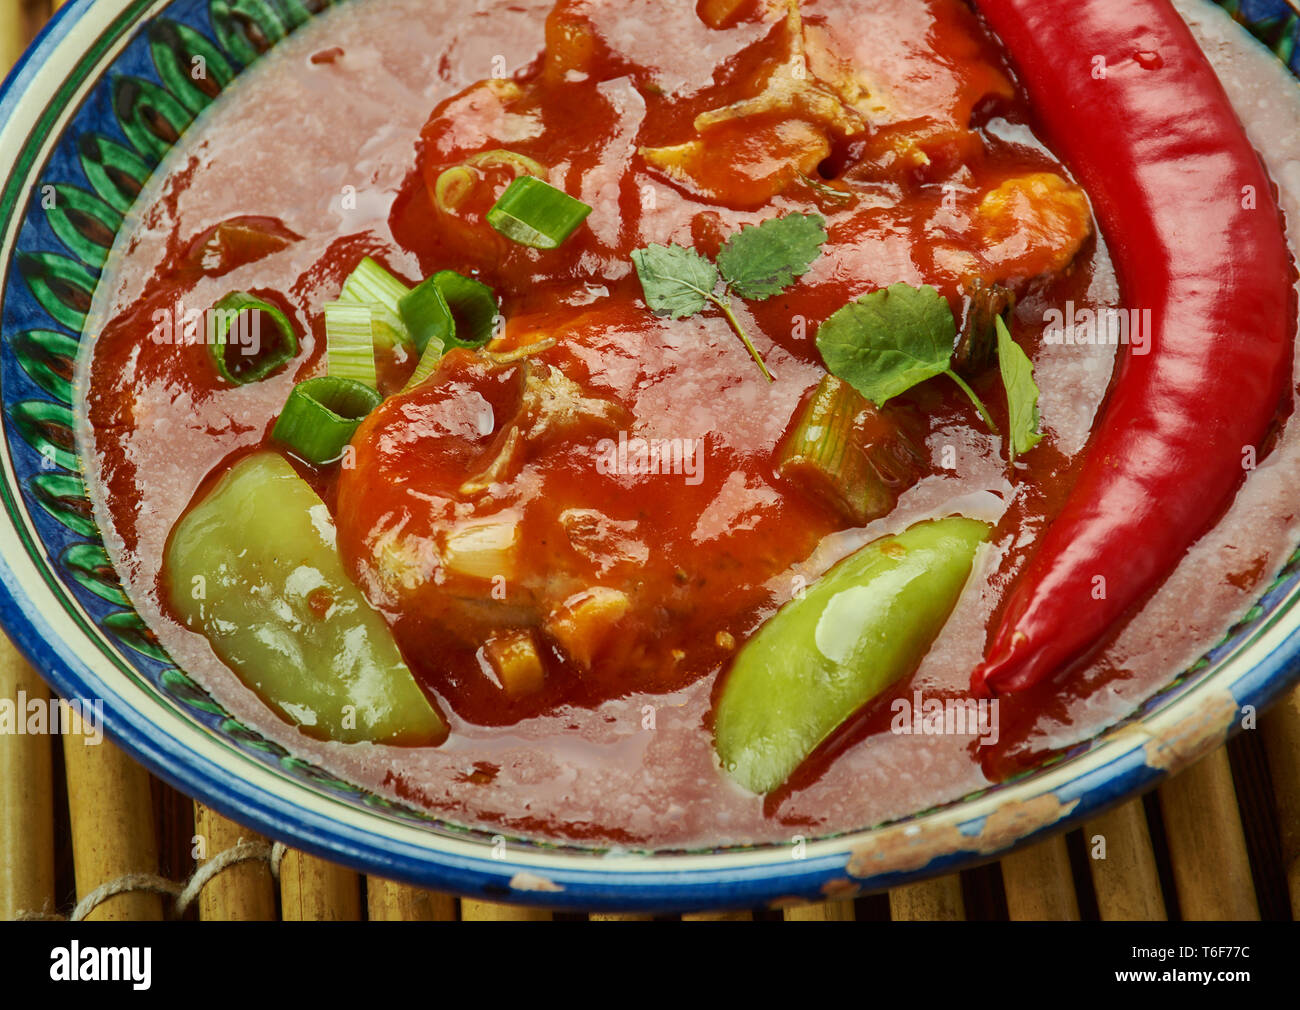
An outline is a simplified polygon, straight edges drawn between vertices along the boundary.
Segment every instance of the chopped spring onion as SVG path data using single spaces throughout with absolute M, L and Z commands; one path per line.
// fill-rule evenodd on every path
M 488 224 L 501 234 L 515 242 L 538 249 L 554 249 L 565 241 L 592 211 L 591 207 L 533 176 L 522 176 L 515 179 L 487 213 Z
M 364 257 L 344 283 L 339 301 L 381 304 L 396 314 L 401 299 L 410 293 L 410 288 L 370 257 Z
M 476 168 L 485 169 L 497 167 L 507 167 L 512 169 L 517 177 L 529 175 L 545 180 L 548 174 L 547 169 L 533 158 L 505 149 L 494 149 L 475 154 L 466 159 L 465 164 Z
M 443 346 L 431 340 L 421 355 L 414 370 L 401 391 L 405 392 L 418 386 L 436 370 L 443 353 Z
M 291 392 L 272 432 L 272 437 L 311 464 L 320 465 L 337 461 L 363 419 L 380 404 L 382 398 L 376 391 L 355 380 L 327 374 L 297 384 Z
M 327 369 L 329 375 L 357 381 L 373 389 L 377 389 L 375 358 L 374 326 L 371 305 L 338 301 L 327 303 L 324 308 L 327 343 Z
M 434 202 L 438 210 L 444 213 L 451 213 L 456 211 L 476 186 L 479 180 L 478 174 L 472 169 L 462 164 L 445 170 L 439 174 L 434 187 Z
M 413 352 L 414 346 L 405 326 L 397 312 L 379 304 L 372 304 L 368 306 L 371 312 L 372 334 L 376 348 L 380 348 L 390 351 L 399 346 Z
M 410 347 L 413 343 L 399 314 L 398 306 L 402 298 L 410 293 L 410 288 L 370 257 L 364 257 L 344 283 L 339 301 L 372 306 L 373 336 L 376 346 L 387 349 L 397 346 Z
M 436 345 L 438 355 L 444 350 L 455 331 L 455 320 L 440 287 L 436 282 L 435 278 L 431 277 L 422 282 L 398 303 L 399 314 L 414 342 L 416 350 L 423 354 L 430 345 Z
M 289 361 L 298 353 L 299 345 L 292 324 L 280 309 L 266 301 L 246 292 L 234 291 L 218 300 L 208 314 L 207 346 L 218 373 L 227 381 L 239 385 L 260 381 Z M 273 325 L 269 328 L 262 326 L 263 319 L 269 319 Z
M 492 288 L 475 279 L 464 276 L 452 270 L 443 270 L 433 276 L 432 281 L 441 293 L 453 317 L 454 327 L 446 343 L 446 350 L 453 346 L 477 348 L 487 344 L 493 337 L 498 318 L 498 305 Z
M 916 480 L 917 453 L 900 429 L 848 384 L 832 375 L 825 375 L 805 405 L 793 430 L 783 443 L 778 462 L 779 474 L 819 498 L 859 527 L 893 510 L 899 492 Z
M 437 209 L 445 213 L 454 213 L 482 180 L 482 171 L 498 168 L 507 168 L 513 171 L 515 177 L 530 175 L 545 180 L 548 174 L 547 169 L 537 161 L 519 153 L 504 149 L 495 149 L 471 155 L 463 164 L 451 167 L 440 173 L 434 187 L 434 199 Z
M 495 295 L 491 288 L 481 282 L 450 270 L 443 270 L 423 282 L 401 303 L 403 318 L 418 347 L 424 342 L 419 361 L 405 388 L 413 388 L 433 373 L 442 355 L 453 347 L 476 348 L 484 346 L 493 336 L 500 317 Z

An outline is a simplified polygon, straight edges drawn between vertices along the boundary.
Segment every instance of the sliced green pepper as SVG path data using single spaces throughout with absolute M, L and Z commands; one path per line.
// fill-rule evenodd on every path
M 976 548 L 986 539 L 991 528 L 983 522 L 959 517 L 920 522 L 902 533 L 876 540 L 842 561 L 797 599 L 786 605 L 753 636 L 739 652 L 727 676 L 715 713 L 715 744 L 724 767 L 737 782 L 756 793 L 768 793 L 784 783 L 797 766 L 842 723 L 885 688 L 915 670 L 949 616 L 969 576 Z
M 176 525 L 166 550 L 165 569 L 173 607 L 189 628 L 206 636 L 217 655 L 279 715 L 311 736 L 345 742 L 369 741 L 410 745 L 436 743 L 446 736 L 446 726 L 416 683 L 400 654 L 389 629 L 350 579 L 335 546 L 335 526 L 324 503 L 277 453 L 260 452 L 238 462 Z

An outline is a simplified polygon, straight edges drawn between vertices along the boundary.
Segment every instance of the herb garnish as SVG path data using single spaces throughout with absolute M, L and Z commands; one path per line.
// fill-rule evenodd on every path
M 1024 351 L 1013 339 L 1001 316 L 994 317 L 997 336 L 999 366 L 1008 401 L 1009 453 L 1012 464 L 1017 455 L 1027 452 L 1038 444 L 1042 437 L 1039 427 L 1038 397 L 1039 391 L 1032 374 L 1032 363 Z
M 652 244 L 631 253 L 647 304 L 654 313 L 677 319 L 696 315 L 711 301 L 721 312 L 769 381 L 774 380 L 732 309 L 732 294 L 747 300 L 765 300 L 785 290 L 812 265 L 827 237 L 824 220 L 820 215 L 790 214 L 743 228 L 727 240 L 718 253 L 716 264 L 695 250 L 671 244 L 667 246 Z M 721 295 L 715 292 L 721 276 L 724 285 Z
M 901 282 L 867 294 L 839 309 L 822 324 L 815 339 L 828 370 L 879 406 L 923 381 L 945 374 L 959 386 L 974 405 L 992 433 L 998 430 L 981 399 L 951 366 L 956 327 L 949 303 L 938 291 L 927 285 L 916 288 Z M 1034 447 L 1042 437 L 1038 430 L 1038 389 L 1033 380 L 1031 360 L 1011 337 L 1000 315 L 996 319 L 999 365 L 1008 401 L 1010 460 Z

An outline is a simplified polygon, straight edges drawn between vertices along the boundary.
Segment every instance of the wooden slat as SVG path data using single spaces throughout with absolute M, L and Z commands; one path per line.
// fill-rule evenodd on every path
M 53 780 L 51 735 L 0 734 L 0 920 L 10 920 L 23 913 L 53 913 L 55 900 Z M 0 635 L 0 701 L 14 704 L 16 719 L 24 717 L 18 706 L 20 699 L 48 703 L 49 694 L 44 684 L 4 635 Z
M 469 899 L 461 899 L 461 920 L 466 921 L 549 921 L 553 918 L 552 913 L 544 909 L 502 904 Z
M 0 18 L 0 26 L 9 25 L 13 27 L 0 27 L 0 73 L 6 73 L 48 19 L 52 12 L 50 0 L 5 0 Z
M 201 920 L 224 921 L 272 921 L 276 919 L 275 884 L 268 861 L 250 861 L 233 865 L 222 871 L 205 885 L 197 901 Z M 225 818 L 200 803 L 194 802 L 195 834 L 203 840 L 208 860 L 242 842 L 266 841 L 262 837 Z
M 7 73 L 47 18 L 49 10 L 46 0 L 5 0 L 0 6 L 0 77 Z
M 159 866 L 161 875 L 175 881 L 187 881 L 194 869 L 196 857 L 195 836 L 196 831 L 194 801 L 150 775 L 150 781 L 154 821 L 157 831 Z
M 96 745 L 87 745 L 83 734 L 65 733 L 63 740 L 77 895 L 78 901 L 103 884 L 131 873 L 158 874 L 158 854 L 149 778 L 145 770 L 105 740 Z M 90 914 L 90 920 L 158 920 L 164 916 L 163 898 L 155 894 L 129 893 L 112 897 Z
M 26 33 L 26 41 L 30 43 L 49 19 L 56 8 L 51 0 L 19 0 Z
M 588 916 L 589 920 L 594 922 L 603 921 L 653 921 L 654 915 L 647 913 L 593 913 Z
M 687 913 L 681 916 L 681 921 L 753 921 L 753 913 L 748 910 L 724 910 L 722 911 Z
M 7 73 L 18 58 L 26 45 L 25 26 L 20 5 L 14 0 L 7 0 L 0 8 L 0 73 Z
M 1163 921 L 1167 916 L 1154 853 L 1142 801 L 1135 798 L 1084 824 L 1083 833 L 1089 852 L 1089 866 L 1101 918 L 1110 921 Z M 1105 859 L 1092 858 L 1097 836 L 1104 840 Z
M 1221 747 L 1160 786 L 1159 799 L 1182 916 L 1184 920 L 1251 920 L 1260 917 L 1226 749 Z
M 960 876 L 956 873 L 892 889 L 889 893 L 891 919 L 898 921 L 959 921 L 965 919 L 965 909 Z
M 1063 836 L 1056 836 L 1009 855 L 1002 860 L 1001 869 L 1010 920 L 1035 921 L 1044 920 L 1058 921 L 1077 920 L 1080 915 L 1066 843 Z
M 361 919 L 360 880 L 355 872 L 295 850 L 288 850 L 281 863 L 280 875 L 282 920 L 288 921 L 357 921 Z
M 804 904 L 785 908 L 782 913 L 785 921 L 815 922 L 838 921 L 855 921 L 855 912 L 853 902 L 849 900 L 834 900 Z
M 455 921 L 457 917 L 457 902 L 454 896 L 375 877 L 367 877 L 366 885 L 368 918 L 372 921 Z
M 1270 776 L 1272 780 L 1285 870 L 1293 918 L 1300 920 L 1300 687 L 1282 699 L 1262 719 L 1260 725 L 1268 757 Z
M 10 920 L 21 914 L 51 914 L 55 911 L 53 739 L 49 733 L 35 736 L 21 735 L 0 735 L 0 920 Z M 48 3 L 8 0 L 0 11 L 0 79 L 5 76 L 51 12 Z M 4 634 L 0 632 L 0 699 L 18 703 L 20 691 L 26 699 L 46 703 L 50 696 L 45 685 Z

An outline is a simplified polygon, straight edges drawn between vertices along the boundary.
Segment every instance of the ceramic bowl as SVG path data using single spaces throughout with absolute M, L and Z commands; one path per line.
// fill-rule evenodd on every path
M 1226 739 L 1246 706 L 1262 707 L 1294 679 L 1300 648 L 1300 552 L 1224 641 L 1120 724 L 1022 777 L 901 820 L 832 838 L 795 839 L 796 844 L 684 852 L 603 851 L 495 837 L 446 822 L 377 796 L 295 757 L 231 716 L 167 658 L 124 595 L 100 541 L 82 483 L 73 428 L 72 366 L 100 270 L 122 220 L 151 170 L 212 96 L 193 86 L 184 69 L 200 54 L 222 88 L 270 47 L 331 5 L 327 0 L 75 0 L 53 19 L 9 78 L 0 97 L 0 285 L 0 396 L 4 435 L 0 466 L 0 622 L 42 675 L 66 698 L 103 699 L 109 735 L 159 776 L 222 813 L 277 839 L 368 872 L 474 896 L 568 908 L 675 909 L 738 906 L 859 893 L 966 866 L 1070 825 L 1154 783 Z M 1277 2 L 1224 4 L 1282 58 L 1300 64 L 1295 15 Z

